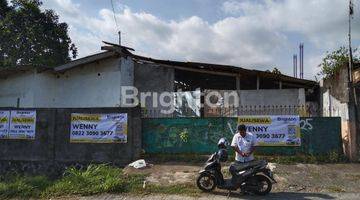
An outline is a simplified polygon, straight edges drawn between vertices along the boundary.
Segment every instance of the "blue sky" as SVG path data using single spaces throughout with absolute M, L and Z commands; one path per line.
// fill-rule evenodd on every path
M 111 0 L 44 0 L 43 9 L 51 8 L 60 16 L 60 21 L 68 22 L 70 35 L 73 41 L 78 47 L 80 57 L 99 52 L 103 41 L 117 42 L 117 29 L 122 30 L 122 43 L 135 49 L 135 53 L 155 58 L 216 63 L 234 65 L 246 68 L 265 70 L 277 67 L 285 74 L 292 75 L 292 54 L 298 54 L 298 46 L 300 42 L 304 43 L 305 49 L 304 58 L 305 78 L 312 80 L 319 70 L 317 66 L 326 52 L 347 44 L 347 11 L 348 5 L 346 0 L 308 0 L 304 1 L 296 0 L 113 0 L 118 26 L 116 26 L 111 6 Z M 357 48 L 360 44 L 360 0 L 355 0 L 355 15 L 353 21 L 353 46 Z

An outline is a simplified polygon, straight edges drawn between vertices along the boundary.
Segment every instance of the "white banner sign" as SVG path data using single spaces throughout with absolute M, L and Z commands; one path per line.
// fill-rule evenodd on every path
M 10 116 L 10 129 L 8 138 L 11 139 L 35 139 L 36 119 L 36 111 L 28 110 L 20 110 L 16 111 L 11 111 Z
M 4 139 L 8 138 L 9 130 L 10 111 L 0 111 L 0 139 Z
M 257 140 L 257 146 L 301 146 L 300 129 L 300 120 L 299 116 L 285 115 L 278 116 L 244 116 L 238 117 L 238 124 L 246 124 L 247 130 L 255 135 Z
M 90 114 L 72 113 L 71 116 L 70 142 L 77 143 L 127 143 L 127 113 L 115 114 Z

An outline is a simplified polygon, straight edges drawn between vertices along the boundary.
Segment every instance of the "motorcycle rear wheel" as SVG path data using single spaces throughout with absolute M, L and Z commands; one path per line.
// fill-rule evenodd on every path
M 197 187 L 201 190 L 205 192 L 210 192 L 215 189 L 216 185 L 216 183 L 215 179 L 212 175 L 208 174 L 200 174 L 200 175 L 197 179 L 196 184 L 197 182 Z
M 255 179 L 254 183 L 258 184 L 256 185 L 258 189 L 251 192 L 253 192 L 257 195 L 266 195 L 270 192 L 272 188 L 272 184 L 270 180 L 266 176 L 260 175 L 255 175 L 255 176 L 251 178 Z

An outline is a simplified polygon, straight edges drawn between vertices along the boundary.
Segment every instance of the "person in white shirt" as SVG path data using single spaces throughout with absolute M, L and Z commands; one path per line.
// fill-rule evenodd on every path
M 251 133 L 246 131 L 246 126 L 242 124 L 237 127 L 238 132 L 234 135 L 232 140 L 231 145 L 234 151 L 236 152 L 235 161 L 230 167 L 230 173 L 234 176 L 232 177 L 236 176 L 237 169 L 241 168 L 241 166 L 254 160 L 253 151 L 254 153 L 256 142 L 256 136 Z

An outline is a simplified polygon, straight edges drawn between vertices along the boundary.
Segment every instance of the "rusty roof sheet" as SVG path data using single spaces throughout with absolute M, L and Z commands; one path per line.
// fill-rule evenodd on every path
M 308 85 L 309 86 L 314 86 L 319 84 L 315 81 L 309 80 L 296 78 L 289 76 L 281 74 L 277 74 L 270 72 L 258 70 L 251 69 L 247 69 L 240 67 L 228 65 L 212 64 L 208 63 L 194 62 L 185 62 L 165 60 L 162 60 L 150 58 L 136 55 L 133 56 L 139 60 L 143 60 L 155 63 L 162 64 L 170 66 L 180 66 L 186 68 L 190 68 L 200 70 L 206 70 L 216 72 L 233 74 L 235 76 L 239 74 L 241 75 L 239 76 L 253 75 L 257 75 L 261 77 L 271 78 L 283 81 L 291 82 Z
M 186 62 L 166 60 L 156 59 L 151 58 L 138 55 L 131 53 L 134 49 L 128 47 L 112 44 L 113 43 L 103 42 L 106 44 L 111 46 L 103 46 L 102 49 L 107 51 L 91 55 L 71 61 L 63 65 L 53 68 L 54 72 L 61 72 L 83 65 L 116 56 L 128 56 L 132 57 L 137 60 L 150 62 L 165 65 L 169 67 L 182 67 L 183 70 L 189 69 L 193 69 L 205 71 L 209 71 L 221 74 L 224 73 L 235 76 L 239 75 L 241 76 L 252 75 L 256 75 L 262 77 L 270 78 L 283 81 L 296 83 L 305 85 L 309 87 L 318 85 L 318 83 L 314 81 L 310 80 L 296 78 L 289 76 L 281 74 L 276 74 L 269 72 L 259 70 L 249 69 L 244 68 L 230 65 L 226 65 L 206 63 L 196 62 Z M 0 67 L 0 77 L 19 72 L 28 70 L 32 68 L 31 66 L 21 66 L 21 67 L 2 69 Z

